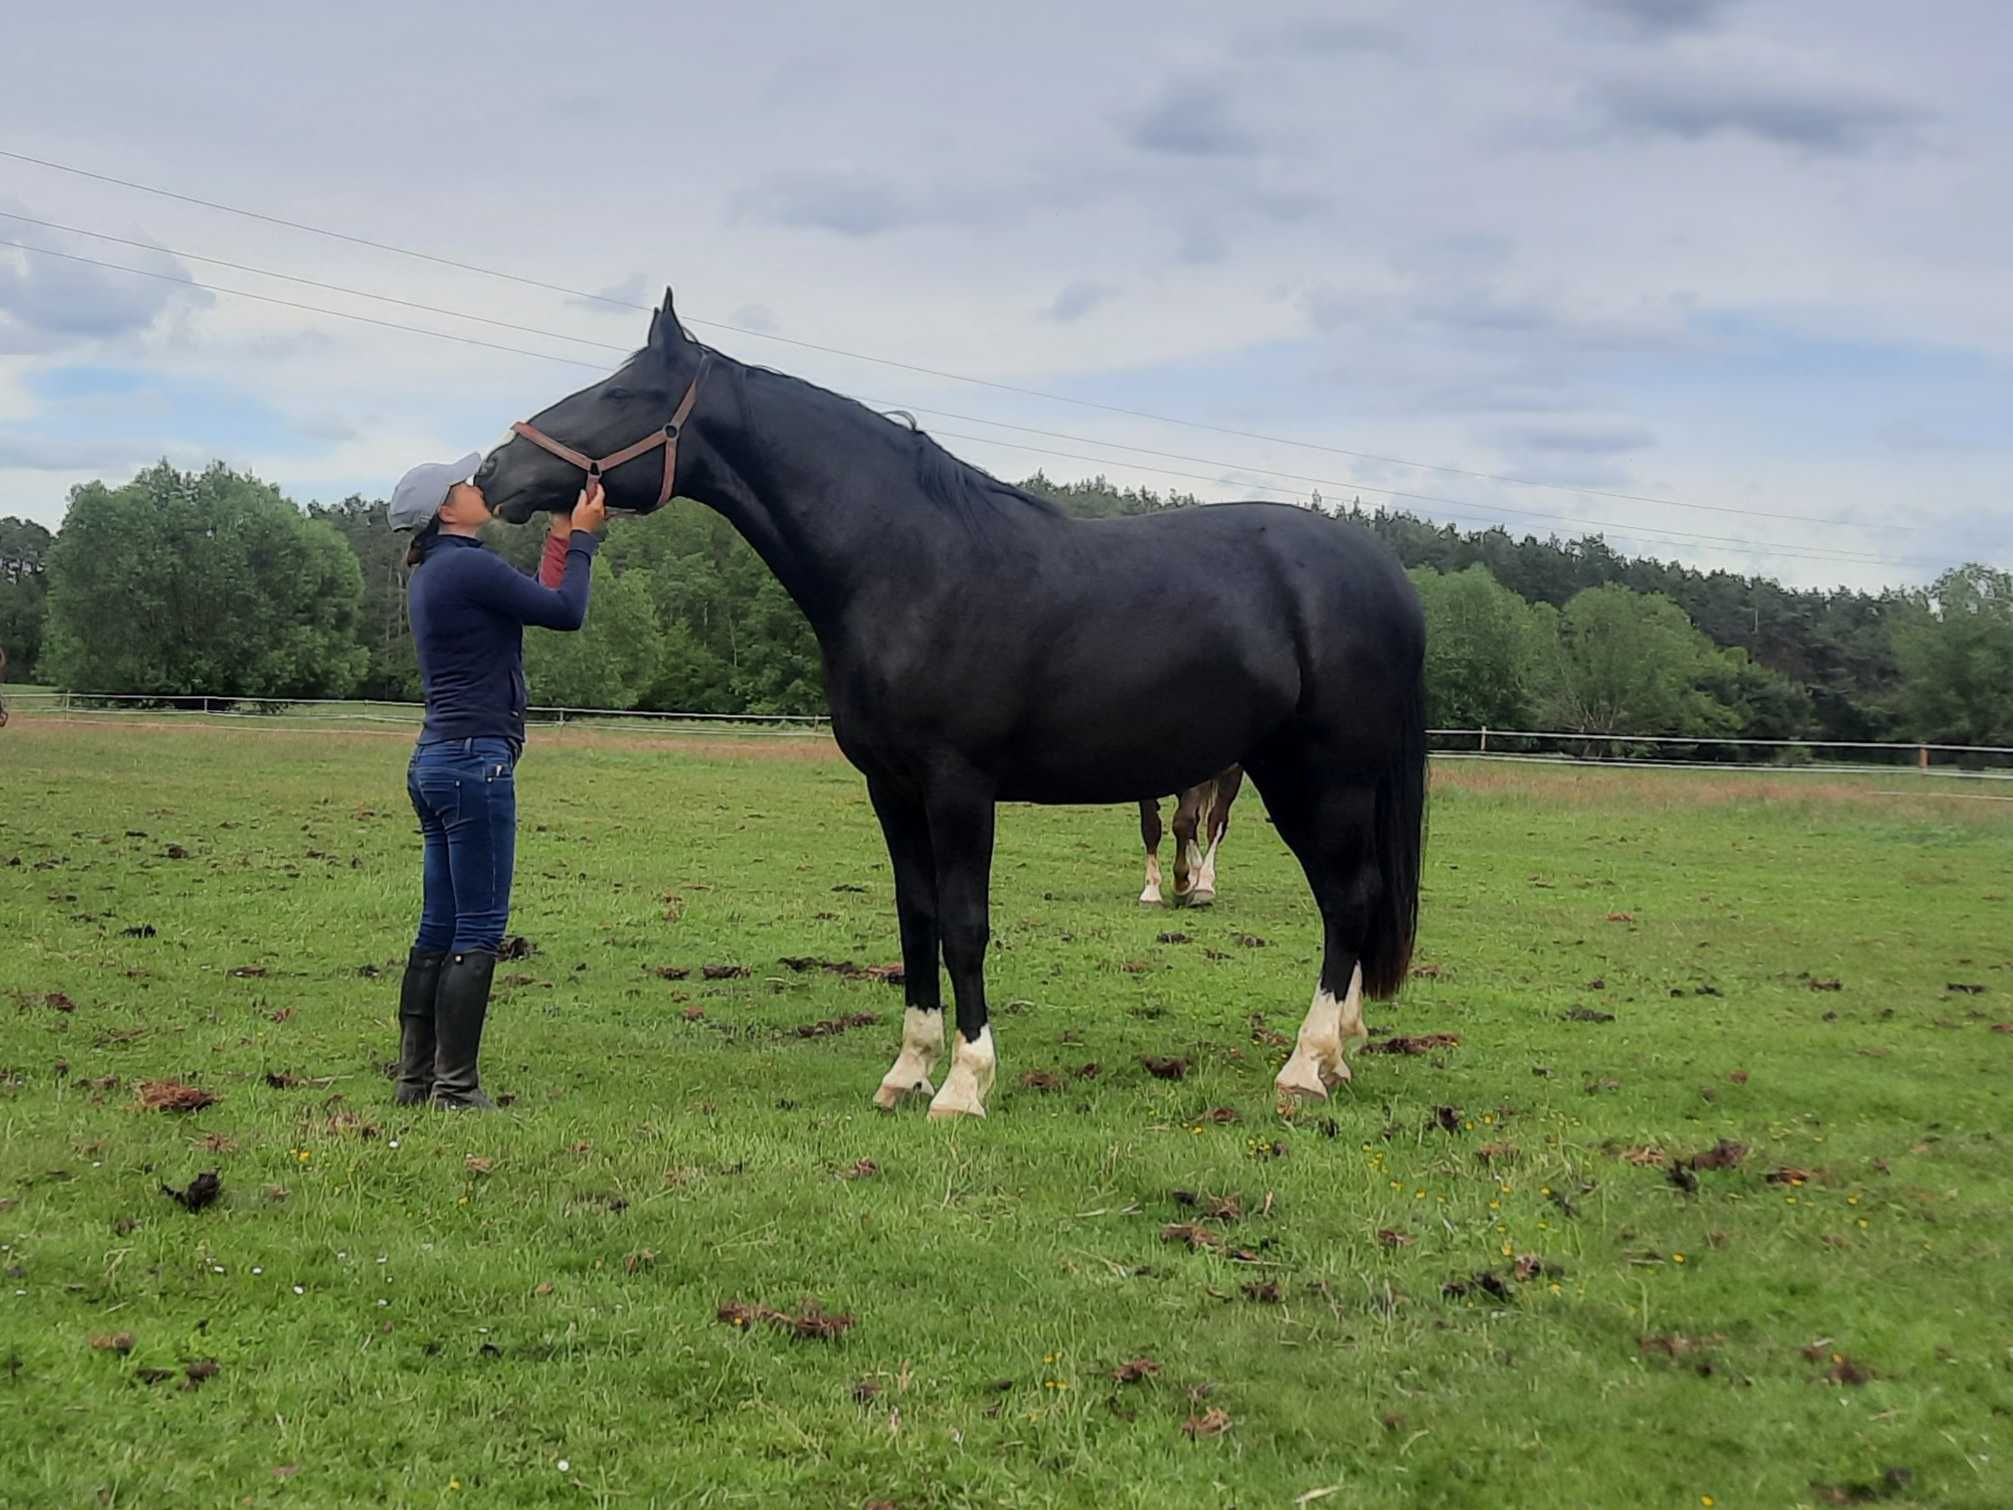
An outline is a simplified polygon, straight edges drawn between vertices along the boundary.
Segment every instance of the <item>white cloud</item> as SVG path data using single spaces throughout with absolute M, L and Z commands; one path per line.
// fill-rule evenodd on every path
M 2013 462 L 1979 419 L 2013 394 L 2013 220 L 1999 183 L 2013 124 L 1992 51 L 1957 40 L 1995 25 L 1997 8 L 1966 0 L 1938 28 L 1869 0 L 1802 9 L 1710 0 L 1528 0 L 1456 10 L 1266 5 L 1187 15 L 1139 0 L 1088 8 L 1043 0 L 1006 12 L 893 0 L 865 30 L 850 13 L 726 8 L 691 15 L 619 0 L 591 28 L 610 38 L 591 88 L 504 90 L 522 67 L 523 31 L 402 7 L 396 57 L 373 42 L 389 0 L 364 0 L 302 45 L 256 28 L 203 28 L 125 0 L 88 18 L 44 8 L 9 19 L 21 55 L 93 57 L 93 109 L 80 115 L 60 70 L 18 70 L 9 104 L 34 127 L 21 150 L 639 303 L 676 284 L 681 314 L 1322 445 L 1560 480 L 1622 479 L 1625 491 L 1748 507 L 1921 521 L 1921 537 L 1860 536 L 1903 554 L 1977 538 L 1945 525 L 2004 495 Z M 585 361 L 580 369 L 105 273 L 35 287 L 1 250 L 0 419 L 13 435 L 54 415 L 26 379 L 81 356 L 254 396 L 292 431 L 255 460 L 279 479 L 392 479 L 417 455 L 454 454 L 614 363 L 619 353 L 198 267 L 203 280 Z M 894 406 L 928 406 L 1207 458 L 1194 485 L 1121 460 L 1082 464 L 994 444 L 953 443 L 998 473 L 1087 473 L 1206 492 L 1270 468 L 1697 532 L 1778 539 L 1759 521 L 1535 491 L 1026 400 L 742 336 L 719 336 L 728 350 Z M 612 344 L 640 342 L 643 316 L 0 160 L 0 189 L 55 219 Z M 0 473 L 0 512 L 48 511 L 47 472 Z M 284 66 L 288 98 L 185 87 L 189 76 L 262 77 Z M 446 55 L 469 84 L 419 132 L 408 106 L 433 94 Z M 204 451 L 230 443 L 223 424 L 190 413 L 165 440 Z M 1739 321 L 1744 340 L 1715 339 L 1715 320 Z

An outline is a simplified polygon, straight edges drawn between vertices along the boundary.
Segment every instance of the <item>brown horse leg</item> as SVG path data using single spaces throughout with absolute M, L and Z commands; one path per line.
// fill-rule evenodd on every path
M 1199 833 L 1212 799 L 1214 780 L 1190 787 L 1180 795 L 1172 823 L 1175 867 L 1173 900 L 1178 906 L 1192 902 L 1203 858 Z
M 1159 849 L 1163 835 L 1158 799 L 1140 801 L 1141 832 L 1145 853 L 1145 885 L 1139 899 L 1142 906 L 1162 906 L 1161 879 Z
M 1227 831 L 1230 810 L 1241 788 L 1243 777 L 1242 767 L 1232 766 L 1218 776 L 1213 783 L 1213 799 L 1208 808 L 1206 832 L 1208 842 L 1202 860 L 1190 904 L 1197 907 L 1212 905 L 1216 895 L 1216 871 L 1218 850 Z

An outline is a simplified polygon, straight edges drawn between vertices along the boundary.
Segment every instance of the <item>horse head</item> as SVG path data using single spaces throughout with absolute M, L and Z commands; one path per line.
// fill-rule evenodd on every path
M 485 458 L 474 477 L 494 514 L 512 523 L 525 523 L 536 511 L 570 511 L 586 481 L 588 459 L 601 458 L 607 463 L 603 484 L 610 509 L 650 513 L 670 496 L 676 455 L 674 414 L 697 393 L 694 384 L 704 352 L 679 326 L 668 287 L 661 307 L 653 313 L 646 345 L 608 378 L 571 394 L 514 428 Z M 674 441 L 658 455 L 658 442 L 668 437 Z M 542 439 L 527 438 L 526 429 Z

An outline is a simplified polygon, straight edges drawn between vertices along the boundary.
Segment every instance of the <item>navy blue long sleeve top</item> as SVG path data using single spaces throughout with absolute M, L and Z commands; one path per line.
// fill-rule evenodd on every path
M 593 559 L 600 540 L 589 531 L 574 531 L 568 543 L 563 581 L 554 589 L 517 570 L 472 537 L 448 534 L 436 537 L 410 581 L 407 597 L 427 709 L 420 742 L 469 738 L 501 738 L 522 750 L 528 689 L 523 669 L 522 630 L 525 625 L 575 631 L 586 622 Z

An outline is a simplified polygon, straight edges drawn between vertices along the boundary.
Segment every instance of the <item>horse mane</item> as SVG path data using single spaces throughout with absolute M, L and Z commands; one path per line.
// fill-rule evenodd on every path
M 1064 512 L 1055 504 L 1001 480 L 947 451 L 905 411 L 897 411 L 907 423 L 900 423 L 858 401 L 778 369 L 736 361 L 706 347 L 716 357 L 742 372 L 791 386 L 820 407 L 855 421 L 896 432 L 896 444 L 907 443 L 913 458 L 913 479 L 917 490 L 926 500 L 958 516 L 973 529 L 1025 510 L 1056 518 Z

